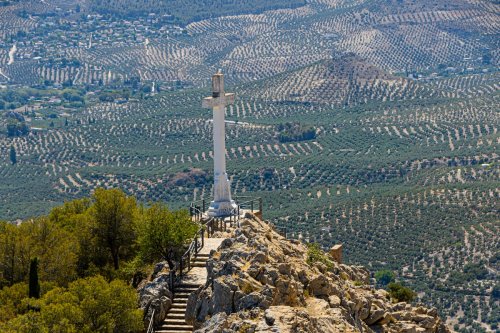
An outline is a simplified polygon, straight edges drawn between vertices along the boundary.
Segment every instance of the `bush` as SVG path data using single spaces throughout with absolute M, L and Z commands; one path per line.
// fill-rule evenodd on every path
M 329 270 L 330 269 L 333 268 L 333 261 L 328 258 L 328 257 L 321 248 L 319 244 L 315 243 L 309 243 L 311 244 L 307 244 L 308 248 L 307 257 L 307 263 L 312 266 L 314 263 L 319 262 L 325 264 Z
M 416 297 L 416 293 L 409 288 L 404 286 L 399 283 L 392 282 L 388 284 L 388 291 L 390 296 L 398 302 L 410 302 Z
M 395 273 L 389 270 L 382 270 L 375 273 L 375 277 L 377 281 L 377 283 L 381 285 L 381 286 L 385 286 L 392 282 L 395 282 Z

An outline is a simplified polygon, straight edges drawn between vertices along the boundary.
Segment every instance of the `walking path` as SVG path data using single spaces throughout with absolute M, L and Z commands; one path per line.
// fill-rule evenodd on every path
M 204 242 L 204 246 L 197 255 L 192 262 L 192 268 L 182 279 L 181 283 L 177 286 L 176 286 L 172 305 L 161 327 L 154 332 L 161 333 L 189 333 L 193 332 L 193 327 L 185 322 L 185 315 L 187 308 L 187 302 L 190 294 L 206 283 L 207 275 L 206 263 L 212 250 L 216 250 L 221 244 L 224 238 L 205 238 Z

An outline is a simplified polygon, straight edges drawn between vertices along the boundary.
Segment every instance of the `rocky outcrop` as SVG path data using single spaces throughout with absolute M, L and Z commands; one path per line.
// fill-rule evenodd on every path
M 148 326 L 154 311 L 154 325 L 157 326 L 163 322 L 172 304 L 173 296 L 169 288 L 169 274 L 158 274 L 166 263 L 159 263 L 155 269 L 153 276 L 157 276 L 150 282 L 146 282 L 138 288 L 139 296 L 139 303 L 140 307 L 144 312 L 144 322 L 146 328 Z
M 269 226 L 252 215 L 248 215 L 224 242 L 217 251 L 213 251 L 210 259 L 207 264 L 208 274 L 208 282 L 189 297 L 186 320 L 197 328 L 197 333 L 262 332 L 302 332 L 306 333 L 353 332 L 449 332 L 437 314 L 437 310 L 413 306 L 409 304 L 391 302 L 387 293 L 382 290 L 376 290 L 369 286 L 369 272 L 361 267 L 344 265 L 333 262 L 327 264 L 319 263 L 307 264 L 307 247 L 300 242 L 287 240 L 273 231 Z

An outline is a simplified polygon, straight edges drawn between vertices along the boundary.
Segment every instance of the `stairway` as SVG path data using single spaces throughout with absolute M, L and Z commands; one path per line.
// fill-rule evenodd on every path
M 200 287 L 205 282 L 198 280 L 197 283 L 187 282 L 181 282 L 181 284 L 176 287 L 172 305 L 163 323 L 155 332 L 160 333 L 189 333 L 193 332 L 193 327 L 185 322 L 185 315 L 187 308 L 187 303 L 189 295 Z M 191 263 L 192 270 L 186 275 L 187 279 L 185 280 L 189 281 L 190 273 L 195 270 L 196 267 L 199 272 L 200 269 L 206 273 L 206 263 L 210 255 L 199 253 Z

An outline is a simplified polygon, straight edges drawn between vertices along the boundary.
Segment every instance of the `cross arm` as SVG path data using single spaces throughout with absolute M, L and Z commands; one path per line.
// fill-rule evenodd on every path
M 218 97 L 214 98 L 215 97 L 210 97 L 204 98 L 202 104 L 203 108 L 213 108 L 218 106 L 222 106 L 224 107 L 231 104 L 234 104 L 235 100 L 235 94 L 233 93 L 226 93 L 225 96 Z

